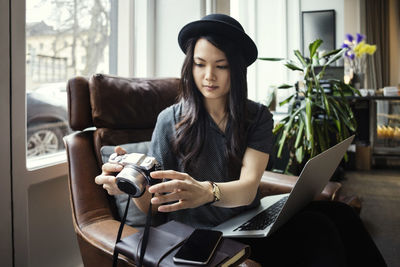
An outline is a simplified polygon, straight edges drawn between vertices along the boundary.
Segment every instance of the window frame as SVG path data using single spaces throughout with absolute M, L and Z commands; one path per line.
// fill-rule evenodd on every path
M 11 133 L 10 129 L 11 125 L 10 101 L 11 99 L 10 68 L 11 64 L 10 57 L 10 1 L 0 1 L 0 32 L 2 33 L 2 37 L 0 41 L 0 56 L 2 60 L 0 62 L 0 69 L 3 70 L 0 74 L 0 97 L 2 104 L 0 107 L 0 119 L 2 127 L 0 129 L 0 146 L 2 150 L 2 158 L 0 161 L 0 168 L 2 172 L 0 179 L 1 184 L 0 189 L 0 209 L 2 216 L 0 220 L 0 233 L 2 237 L 0 241 L 0 258 L 4 266 L 13 266 L 13 241 L 12 234 L 13 230 L 12 219 L 13 215 L 12 206 L 12 193 L 11 154 Z
M 10 86 L 9 97 L 3 99 L 10 99 L 9 117 L 10 121 L 9 140 L 5 139 L 10 145 L 9 149 L 10 161 L 10 176 L 8 181 L 4 181 L 1 188 L 5 190 L 4 197 L 9 200 L 1 203 L 9 204 L 12 199 L 12 206 L 13 214 L 5 217 L 10 219 L 11 227 L 6 229 L 13 228 L 11 241 L 3 237 L 4 241 L 10 244 L 9 249 L 13 251 L 9 255 L 19 255 L 14 260 L 13 264 L 6 264 L 12 266 L 29 266 L 33 259 L 37 255 L 31 255 L 32 251 L 30 247 L 30 224 L 31 210 L 29 200 L 30 188 L 45 182 L 62 177 L 65 179 L 68 172 L 68 166 L 65 152 L 56 153 L 52 156 L 56 160 L 42 164 L 27 164 L 26 151 L 26 139 L 27 135 L 26 122 L 26 87 L 25 83 L 26 67 L 26 0 L 15 0 L 11 1 L 1 1 L 9 5 L 9 13 L 10 29 L 6 31 L 10 33 L 10 41 L 9 43 L 12 48 L 8 57 L 3 58 L 10 58 Z M 3 127 L 1 131 L 5 131 L 7 136 L 7 127 Z M 125 26 L 133 30 L 133 25 L 128 25 Z M 8 183 L 13 183 L 10 187 L 4 185 Z M 8 171 L 6 165 L 4 171 Z M 6 145 L 3 149 L 7 149 Z

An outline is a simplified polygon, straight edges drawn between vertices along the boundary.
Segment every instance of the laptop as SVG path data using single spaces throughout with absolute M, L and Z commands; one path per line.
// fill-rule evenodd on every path
M 353 135 L 309 160 L 304 167 L 295 185 L 289 194 L 283 194 L 264 197 L 260 200 L 260 204 L 257 208 L 249 210 L 236 216 L 213 228 L 215 230 L 221 231 L 225 237 L 266 237 L 275 231 L 309 203 L 319 194 L 321 193 L 339 164 L 347 149 L 354 139 Z

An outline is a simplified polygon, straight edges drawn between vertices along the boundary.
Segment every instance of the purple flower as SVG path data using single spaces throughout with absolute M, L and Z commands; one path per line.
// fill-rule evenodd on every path
M 355 55 L 351 50 L 347 50 L 349 51 L 346 51 L 345 56 L 350 59 L 353 60 L 355 56 Z
M 357 44 L 361 42 L 365 37 L 365 36 L 359 33 L 357 33 L 356 36 L 356 42 Z
M 341 47 L 342 48 L 349 48 L 349 45 L 344 43 L 343 43 Z
M 349 42 L 352 42 L 354 38 L 353 37 L 351 34 L 346 34 L 346 37 Z

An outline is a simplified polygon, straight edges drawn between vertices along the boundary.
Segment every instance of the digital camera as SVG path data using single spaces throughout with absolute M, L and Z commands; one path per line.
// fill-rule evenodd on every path
M 146 189 L 146 186 L 156 184 L 162 180 L 156 179 L 152 179 L 150 175 L 151 171 L 161 170 L 161 166 L 154 157 L 150 157 L 143 154 L 138 153 L 134 153 L 119 155 L 116 153 L 112 153 L 109 159 L 109 162 L 116 163 L 120 164 L 124 166 L 120 173 L 116 177 L 116 183 L 119 189 L 124 192 L 135 198 L 142 196 Z

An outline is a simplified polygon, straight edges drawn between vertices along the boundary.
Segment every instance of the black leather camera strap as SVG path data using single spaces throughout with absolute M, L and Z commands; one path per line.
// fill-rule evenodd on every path
M 151 223 L 152 209 L 152 205 L 150 201 L 148 211 L 147 213 L 146 222 L 142 239 L 140 252 L 140 256 L 139 260 L 138 267 L 142 267 L 143 263 L 143 261 L 146 250 L 149 237 L 150 227 Z M 152 199 L 154 196 L 154 194 L 152 194 Z
M 142 267 L 145 253 L 148 241 L 150 229 L 152 212 L 152 205 L 150 201 L 147 214 L 145 227 L 144 230 L 140 249 L 140 253 L 136 253 L 136 255 L 140 255 L 139 257 L 139 261 L 137 265 L 138 267 Z M 128 196 L 127 202 L 126 206 L 123 217 L 122 217 L 120 225 L 117 236 L 116 243 L 120 242 L 127 215 L 129 206 L 131 200 L 131 196 L 129 194 Z M 117 251 L 114 246 L 113 261 L 113 267 L 117 267 L 118 259 L 118 251 Z M 152 198 L 154 195 L 153 193 Z

